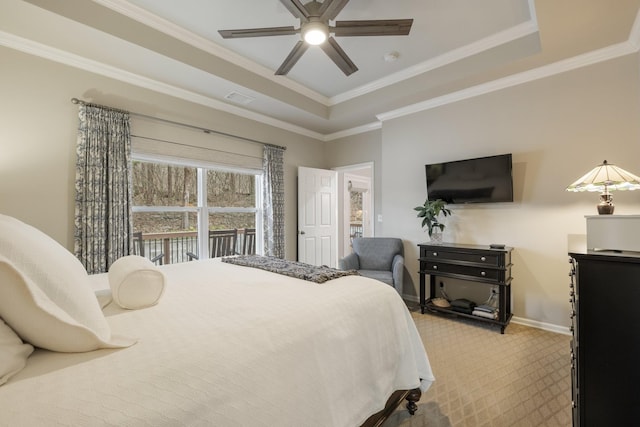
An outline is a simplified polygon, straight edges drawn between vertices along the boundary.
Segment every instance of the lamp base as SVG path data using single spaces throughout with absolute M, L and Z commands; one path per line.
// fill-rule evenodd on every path
M 601 215 L 609 215 L 613 214 L 615 207 L 613 203 L 611 194 L 607 193 L 600 194 L 600 201 L 597 206 L 598 214 Z

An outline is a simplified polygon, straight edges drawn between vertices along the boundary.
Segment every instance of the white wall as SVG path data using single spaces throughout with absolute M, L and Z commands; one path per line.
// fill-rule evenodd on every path
M 374 195 L 374 210 L 373 215 L 375 232 L 379 232 L 378 228 L 382 225 L 376 221 L 377 214 L 381 209 L 381 173 L 382 169 L 381 148 L 381 140 L 382 134 L 380 129 L 325 143 L 325 149 L 327 162 L 328 166 L 333 168 L 359 164 L 364 163 L 372 163 L 374 175 L 373 179 Z
M 0 47 L 0 213 L 12 215 L 43 230 L 68 248 L 72 249 L 77 108 L 69 99 L 76 97 L 137 112 L 173 119 L 285 146 L 286 258 L 296 257 L 296 167 L 301 166 L 325 168 L 373 161 L 375 166 L 376 214 L 383 214 L 383 224 L 376 223 L 376 235 L 403 237 L 407 262 L 405 293 L 417 296 L 417 244 L 427 239 L 412 208 L 425 199 L 424 163 L 509 152 L 514 154 L 515 202 L 510 204 L 457 207 L 445 235 L 450 241 L 482 244 L 501 242 L 514 247 L 513 311 L 517 317 L 564 326 L 568 325 L 567 270 L 567 237 L 585 233 L 584 215 L 594 214 L 598 195 L 566 193 L 564 187 L 604 159 L 638 174 L 640 170 L 640 104 L 637 54 L 628 56 L 385 122 L 382 129 L 331 143 L 324 143 L 63 65 Z M 618 214 L 637 214 L 640 210 L 640 192 L 614 194 Z
M 471 206 L 454 206 L 454 215 L 445 236 L 450 241 L 481 244 L 504 243 L 515 248 L 512 291 L 514 316 L 557 325 L 569 325 L 567 242 L 568 234 L 584 234 L 585 228 L 584 215 L 594 214 L 598 195 L 566 193 L 564 187 L 605 159 L 636 172 L 640 171 L 638 63 L 633 55 L 431 110 L 385 123 L 383 127 L 382 211 L 385 217 L 385 235 L 399 235 L 407 241 L 407 266 L 416 290 L 418 265 L 416 244 L 425 240 L 424 232 L 418 231 L 418 221 L 411 209 L 425 200 L 424 163 L 512 152 L 514 163 L 515 202 L 510 204 Z M 637 213 L 640 205 L 640 193 L 615 194 L 619 213 Z
M 14 216 L 42 230 L 69 249 L 73 250 L 73 232 L 76 129 L 78 124 L 77 107 L 69 101 L 74 97 L 134 112 L 196 125 L 287 147 L 285 155 L 285 201 L 286 257 L 294 260 L 296 256 L 296 186 L 297 166 L 325 167 L 324 146 L 322 142 L 178 99 L 6 48 L 0 48 L 0 213 Z M 249 151 L 246 144 L 238 141 L 237 148 L 239 152 Z
M 418 295 L 418 243 L 429 240 L 412 208 L 425 202 L 426 192 L 424 165 L 428 163 L 513 152 L 514 169 L 515 203 L 459 206 L 450 204 L 454 212 L 445 231 L 445 241 L 475 244 L 504 243 L 515 248 L 513 260 L 512 310 L 518 318 L 565 327 L 569 325 L 568 272 L 567 240 L 570 236 L 585 234 L 585 215 L 596 214 L 597 193 L 566 193 L 565 187 L 605 159 L 636 174 L 640 173 L 640 104 L 637 54 L 624 57 L 388 121 L 383 123 L 381 150 L 381 213 L 384 219 L 382 226 L 376 228 L 377 235 L 404 238 L 407 272 L 404 287 L 407 296 Z M 617 214 L 637 214 L 640 210 L 640 192 L 614 193 Z M 332 158 L 341 157 L 338 146 Z

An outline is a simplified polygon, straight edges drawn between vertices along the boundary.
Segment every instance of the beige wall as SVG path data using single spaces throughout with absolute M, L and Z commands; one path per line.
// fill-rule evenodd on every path
M 378 129 L 346 138 L 340 139 L 326 143 L 326 156 L 327 164 L 332 168 L 355 165 L 363 163 L 372 163 L 374 175 L 373 180 L 374 206 L 373 218 L 374 224 L 374 229 L 379 232 L 378 228 L 383 224 L 376 222 L 377 214 L 381 209 L 381 199 L 382 201 L 381 186 L 382 181 L 381 174 L 381 142 L 382 131 Z
M 598 197 L 597 193 L 566 193 L 565 187 L 605 159 L 635 173 L 640 173 L 640 98 L 637 54 L 624 57 L 388 121 L 383 124 L 381 146 L 381 213 L 384 219 L 383 226 L 375 228 L 378 235 L 401 237 L 405 242 L 406 265 L 405 294 L 417 296 L 418 282 L 417 244 L 428 240 L 412 208 L 422 203 L 426 196 L 424 164 L 434 162 L 513 152 L 515 196 L 514 203 L 459 206 L 451 205 L 454 213 L 445 232 L 445 239 L 452 242 L 481 244 L 504 243 L 515 248 L 514 255 L 512 309 L 517 318 L 564 327 L 569 325 L 567 241 L 569 237 L 586 233 L 584 215 L 594 215 Z M 637 214 L 640 210 L 640 192 L 614 193 L 617 214 Z M 458 297 L 479 287 L 472 284 L 452 283 L 448 288 Z M 330 157 L 333 161 L 341 156 L 340 146 L 336 146 Z M 351 153 L 350 141 L 343 141 L 344 152 Z
M 13 50 L 0 47 L 0 202 L 0 213 L 14 216 L 39 228 L 69 249 L 73 250 L 73 230 L 75 154 L 77 120 L 77 106 L 69 101 L 74 97 L 135 112 L 192 124 L 287 147 L 285 155 L 285 189 L 286 257 L 294 260 L 296 256 L 296 186 L 297 166 L 325 167 L 324 143 L 305 137 L 161 94 Z M 238 142 L 238 151 L 246 150 L 246 143 Z
M 514 157 L 515 203 L 473 206 L 456 206 L 445 236 L 450 241 L 483 244 L 500 242 L 514 247 L 513 311 L 517 317 L 554 325 L 568 326 L 567 271 L 567 237 L 585 234 L 584 215 L 594 214 L 598 195 L 566 193 L 564 187 L 604 159 L 640 174 L 640 99 L 638 55 L 632 55 L 384 122 L 382 129 L 328 143 L 324 143 L 36 57 L 5 48 L 0 48 L 0 213 L 12 215 L 39 228 L 71 250 L 73 239 L 74 178 L 77 107 L 69 101 L 74 97 L 232 133 L 288 147 L 285 155 L 286 257 L 296 258 L 296 166 L 333 167 L 373 161 L 375 169 L 376 214 L 383 214 L 383 224 L 376 223 L 376 234 L 404 238 L 407 263 L 405 291 L 409 296 L 417 295 L 417 244 L 426 240 L 412 209 L 425 199 L 424 163 L 511 152 Z M 614 193 L 618 214 L 637 214 L 640 206 L 640 192 Z

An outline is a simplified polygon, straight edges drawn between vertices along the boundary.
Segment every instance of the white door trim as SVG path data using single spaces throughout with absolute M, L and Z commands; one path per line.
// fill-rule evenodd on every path
M 375 202 L 375 190 L 374 185 L 375 177 L 374 162 L 365 162 L 363 163 L 332 168 L 338 172 L 338 185 L 339 215 L 338 222 L 343 225 L 338 228 L 339 232 L 338 239 L 340 241 L 339 248 L 339 259 L 350 253 L 349 228 L 349 214 L 347 210 L 350 204 L 348 185 L 348 180 L 345 180 L 345 175 L 357 170 L 370 169 L 368 199 L 369 220 L 370 228 L 366 235 L 375 236 L 375 230 L 374 210 Z

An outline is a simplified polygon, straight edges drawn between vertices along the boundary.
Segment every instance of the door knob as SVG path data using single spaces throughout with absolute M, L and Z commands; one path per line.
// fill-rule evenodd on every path
M 306 234 L 305 231 L 300 231 L 301 236 L 302 235 Z

